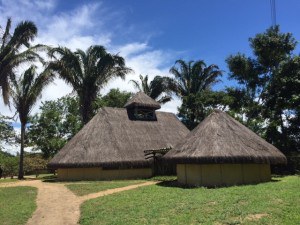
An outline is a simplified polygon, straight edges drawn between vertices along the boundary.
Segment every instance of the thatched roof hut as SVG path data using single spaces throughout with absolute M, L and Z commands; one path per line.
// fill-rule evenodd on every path
M 88 123 L 57 153 L 48 165 L 51 168 L 60 169 L 61 172 L 63 168 L 69 168 L 67 173 L 70 174 L 70 168 L 101 168 L 103 170 L 139 168 L 148 168 L 148 175 L 151 165 L 151 160 L 145 159 L 144 150 L 151 149 L 161 149 L 173 146 L 186 136 L 189 132 L 185 126 L 172 113 L 160 112 L 155 111 L 158 107 L 155 101 L 144 94 L 139 93 L 126 104 L 127 108 L 115 108 L 105 107 L 100 110 L 89 123 Z M 115 178 L 114 176 L 109 178 Z
M 183 140 L 173 149 L 165 155 L 165 159 L 170 159 L 177 163 L 257 163 L 280 164 L 286 164 L 286 157 L 275 147 L 267 142 L 252 131 L 230 116 L 226 113 L 219 110 L 215 110 L 202 122 Z
M 227 168 L 229 167 L 242 170 L 247 171 L 246 165 L 251 165 L 252 171 L 255 164 L 258 167 L 264 165 L 264 170 L 269 169 L 271 164 L 286 164 L 286 157 L 275 147 L 267 142 L 252 131 L 234 119 L 226 113 L 219 110 L 215 110 L 189 134 L 171 150 L 164 156 L 165 160 L 169 160 L 179 165 L 185 165 L 185 167 L 181 166 L 176 166 L 181 168 L 186 173 L 186 165 L 205 165 L 213 167 L 213 166 L 218 165 L 220 169 L 217 173 L 222 173 L 222 167 L 226 166 L 227 172 L 231 174 L 232 170 Z M 265 175 L 268 177 L 254 179 L 250 180 L 255 182 L 260 180 L 263 181 L 270 178 L 270 175 Z M 244 181 L 240 180 L 233 181 L 237 183 L 251 183 L 244 179 Z M 223 183 L 227 184 L 227 183 L 224 177 L 223 181 L 215 182 L 218 185 Z M 216 174 L 207 173 L 207 176 L 216 176 Z M 199 180 L 197 184 L 203 184 Z M 262 168 L 258 168 L 257 171 L 262 170 Z M 223 170 L 223 177 L 225 172 Z

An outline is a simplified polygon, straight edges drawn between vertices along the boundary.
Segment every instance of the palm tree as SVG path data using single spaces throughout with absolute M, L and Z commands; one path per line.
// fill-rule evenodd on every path
M 0 26 L 1 38 L 0 45 L 0 86 L 2 90 L 2 97 L 5 105 L 9 105 L 10 83 L 10 79 L 14 77 L 14 69 L 24 62 L 32 61 L 39 57 L 36 51 L 42 46 L 38 45 L 31 47 L 30 42 L 36 37 L 37 33 L 37 28 L 33 22 L 27 21 L 20 22 L 16 27 L 13 34 L 10 33 L 11 25 L 11 21 L 10 17 L 7 21 L 5 29 Z M 26 48 L 25 50 L 21 51 L 25 46 Z
M 131 71 L 131 69 L 125 66 L 125 61 L 122 57 L 108 53 L 103 46 L 94 45 L 89 47 L 85 52 L 79 49 L 74 52 L 67 48 L 60 47 L 51 49 L 49 52 L 50 57 L 55 58 L 55 60 L 49 64 L 49 69 L 60 76 L 64 80 L 73 87 L 74 91 L 77 92 L 79 99 L 82 121 L 85 125 L 90 120 L 93 115 L 93 107 L 92 105 L 95 100 L 100 89 L 111 79 L 115 77 L 119 77 L 124 78 L 127 73 Z M 56 57 L 58 54 L 59 58 Z
M 212 85 L 219 81 L 217 78 L 222 75 L 222 71 L 218 67 L 218 66 L 214 64 L 207 66 L 203 60 L 186 62 L 182 60 L 177 60 L 174 66 L 170 69 L 170 73 L 171 73 L 175 76 L 176 84 L 176 89 L 174 90 L 178 96 L 183 97 L 187 96 L 190 94 L 196 94 L 202 91 L 210 89 Z
M 141 74 L 140 77 L 140 82 L 135 80 L 130 80 L 130 81 L 135 87 L 135 88 L 151 97 L 153 99 L 162 104 L 168 102 L 172 99 L 170 95 L 171 95 L 172 89 L 172 84 L 174 87 L 174 81 L 172 78 L 159 76 L 155 76 L 153 80 L 149 83 L 148 80 L 148 76 L 147 74 L 144 78 Z
M 196 101 L 198 95 L 199 96 L 210 90 L 212 85 L 218 82 L 218 77 L 222 75 L 222 71 L 214 64 L 207 66 L 203 60 L 186 62 L 182 60 L 177 60 L 174 66 L 170 69 L 170 73 L 174 75 L 176 80 L 173 91 L 182 99 L 182 105 L 179 111 L 179 115 L 184 116 L 183 121 L 189 129 L 193 129 L 199 122 L 201 118 L 197 118 L 198 112 L 204 112 L 205 107 L 201 102 L 200 106 Z
M 23 172 L 24 149 L 24 144 L 26 124 L 28 123 L 28 118 L 31 110 L 41 95 L 43 88 L 53 81 L 53 76 L 46 70 L 39 75 L 38 76 L 36 72 L 37 66 L 32 66 L 26 70 L 22 76 L 18 79 L 12 79 L 13 88 L 11 93 L 14 105 L 18 113 L 21 124 L 21 142 L 20 155 L 19 168 L 18 179 L 23 179 L 24 171 Z

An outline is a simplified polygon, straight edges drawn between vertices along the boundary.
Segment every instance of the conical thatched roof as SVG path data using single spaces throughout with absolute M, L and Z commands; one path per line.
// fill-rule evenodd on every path
M 171 150 L 165 155 L 165 159 L 178 163 L 258 163 L 281 164 L 286 164 L 286 158 L 277 148 L 270 144 L 243 125 L 234 119 L 226 113 L 219 110 L 215 110 L 190 133 L 184 140 L 180 142 Z
M 160 104 L 150 97 L 144 93 L 143 92 L 139 92 L 136 94 L 126 103 L 124 107 L 129 108 L 138 106 L 140 107 L 144 107 L 156 109 L 160 109 L 161 108 Z
M 109 167 L 142 167 L 150 165 L 150 161 L 145 159 L 144 150 L 151 149 L 159 149 L 173 146 L 185 137 L 189 132 L 185 126 L 178 120 L 174 114 L 163 112 L 156 112 L 157 121 L 147 121 L 129 120 L 126 108 L 115 108 L 105 107 L 100 110 L 97 115 L 78 132 L 55 156 L 48 165 L 51 168 L 82 167 L 92 167 L 96 166 Z

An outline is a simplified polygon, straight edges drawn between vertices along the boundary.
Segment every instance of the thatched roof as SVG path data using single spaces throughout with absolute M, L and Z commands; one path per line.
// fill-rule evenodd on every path
M 145 159 L 144 150 L 151 149 L 160 149 L 173 146 L 185 137 L 189 132 L 187 128 L 178 120 L 174 114 L 163 112 L 156 112 L 157 121 L 149 121 L 129 120 L 126 108 L 115 108 L 105 107 L 99 110 L 97 115 L 78 132 L 55 156 L 48 165 L 51 168 L 82 167 L 92 167 L 96 166 L 109 167 L 145 167 L 150 166 L 151 161 Z
M 190 133 L 185 139 L 180 142 L 164 156 L 165 159 L 177 163 L 255 163 L 286 164 L 286 158 L 277 148 L 270 144 L 246 127 L 234 119 L 226 113 L 219 110 L 215 110 Z
M 140 107 L 144 107 L 156 109 L 160 109 L 161 108 L 160 104 L 150 97 L 144 93 L 143 92 L 139 92 L 136 94 L 126 103 L 124 107 L 129 108 L 138 106 Z

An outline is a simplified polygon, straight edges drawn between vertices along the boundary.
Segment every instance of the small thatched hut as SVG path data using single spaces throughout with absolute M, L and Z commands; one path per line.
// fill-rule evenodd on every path
M 270 180 L 270 164 L 286 164 L 286 157 L 276 148 L 257 135 L 249 129 L 231 117 L 226 113 L 219 110 L 215 110 L 190 133 L 184 140 L 180 142 L 164 156 L 165 160 L 173 162 L 177 164 L 177 173 L 178 181 L 183 184 L 201 186 L 217 186 L 243 184 L 264 182 Z
M 155 111 L 160 108 L 160 104 L 155 101 L 140 91 L 139 93 L 132 97 L 125 106 L 127 108 L 115 108 L 105 107 L 100 110 L 97 115 L 78 132 L 55 156 L 48 165 L 50 168 L 57 169 L 59 179 L 64 180 L 111 179 L 139 178 L 152 176 L 152 161 L 145 158 L 144 150 L 153 149 L 162 149 L 167 148 L 176 144 L 186 136 L 189 132 L 185 126 L 172 113 L 160 112 Z

